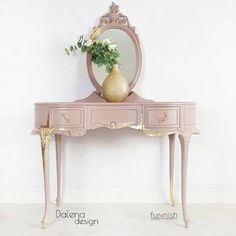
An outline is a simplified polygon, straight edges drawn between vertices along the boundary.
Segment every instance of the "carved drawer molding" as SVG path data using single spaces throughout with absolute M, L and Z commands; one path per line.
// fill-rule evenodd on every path
M 51 124 L 55 129 L 60 128 L 84 128 L 84 107 L 78 107 L 74 108 L 50 108 L 51 122 Z
M 180 115 L 180 110 L 178 106 L 174 107 L 159 107 L 152 106 L 148 107 L 145 107 L 144 112 L 144 122 L 145 128 L 164 128 L 168 127 L 173 128 L 178 128 L 180 125 L 179 119 Z

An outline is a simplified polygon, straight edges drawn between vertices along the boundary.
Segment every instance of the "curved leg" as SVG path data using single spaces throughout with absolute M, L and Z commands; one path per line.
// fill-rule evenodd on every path
M 175 206 L 175 200 L 173 188 L 173 184 L 174 168 L 174 157 L 175 141 L 175 134 L 170 134 L 169 137 L 169 173 L 170 189 L 170 197 L 171 205 L 174 206 Z
M 181 189 L 182 205 L 183 219 L 185 223 L 185 227 L 188 228 L 189 224 L 189 220 L 187 215 L 186 202 L 186 193 L 187 175 L 187 170 L 188 154 L 188 150 L 190 139 L 191 134 L 180 134 L 179 137 L 180 142 L 181 146 Z
M 39 132 L 40 132 L 41 144 L 42 157 L 43 165 L 44 182 L 45 196 L 45 207 L 44 214 L 43 218 L 41 222 L 42 224 L 42 228 L 45 228 L 47 221 L 48 216 L 49 200 L 49 176 L 48 157 L 48 149 L 51 136 L 53 133 L 53 129 L 49 128 L 41 128 Z
M 57 134 L 55 135 L 56 149 L 56 156 L 57 172 L 57 194 L 56 203 L 58 207 L 60 206 L 61 202 L 61 135 Z

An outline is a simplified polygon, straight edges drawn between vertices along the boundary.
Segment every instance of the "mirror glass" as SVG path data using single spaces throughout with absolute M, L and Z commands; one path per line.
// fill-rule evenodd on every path
M 112 28 L 114 29 L 109 29 L 100 34 L 97 38 L 98 40 L 109 39 L 113 41 L 117 46 L 120 53 L 120 63 L 119 67 L 121 72 L 126 79 L 130 82 L 134 79 L 136 71 L 137 61 L 136 49 L 134 44 L 131 38 L 125 31 L 118 29 Z M 106 71 L 105 66 L 99 67 L 96 64 L 92 63 L 92 71 L 95 78 L 98 83 L 101 87 L 104 80 L 108 74 Z

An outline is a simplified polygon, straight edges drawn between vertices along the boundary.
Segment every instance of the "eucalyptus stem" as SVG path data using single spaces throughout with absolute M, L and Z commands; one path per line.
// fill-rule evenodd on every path
M 120 53 L 117 47 L 117 46 L 112 40 L 108 39 L 99 40 L 85 39 L 84 35 L 81 35 L 78 40 L 76 44 L 77 45 L 72 45 L 65 49 L 66 54 L 69 55 L 74 52 L 74 54 L 80 49 L 81 52 L 86 53 L 91 53 L 92 57 L 92 60 L 98 67 L 105 66 L 108 73 L 110 73 L 114 64 L 119 64 L 120 57 Z

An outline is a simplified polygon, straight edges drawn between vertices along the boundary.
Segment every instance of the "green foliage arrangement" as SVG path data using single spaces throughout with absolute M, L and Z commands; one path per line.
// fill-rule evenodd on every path
M 114 64 L 119 64 L 120 54 L 116 44 L 111 40 L 110 39 L 96 40 L 89 39 L 85 39 L 83 35 L 81 35 L 78 40 L 76 44 L 77 45 L 72 45 L 68 48 L 65 48 L 65 52 L 69 55 L 72 53 L 76 53 L 76 51 L 80 49 L 83 53 L 91 53 L 92 57 L 92 60 L 98 67 L 105 66 L 108 73 L 110 73 Z

